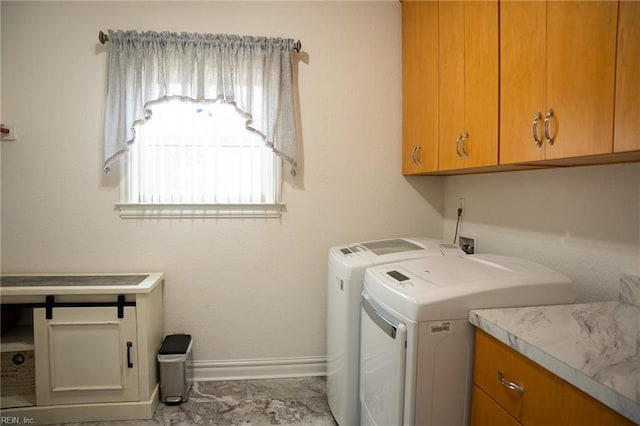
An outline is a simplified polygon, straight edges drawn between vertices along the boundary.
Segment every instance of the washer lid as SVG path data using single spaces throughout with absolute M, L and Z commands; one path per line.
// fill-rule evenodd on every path
M 385 240 L 364 242 L 359 245 L 363 247 L 371 252 L 375 255 L 382 255 L 408 251 L 421 250 L 422 247 L 408 240 L 402 239 L 393 239 L 389 240 Z
M 434 256 L 441 256 L 453 254 L 460 255 L 465 253 L 459 247 L 441 240 L 425 238 L 397 238 L 393 239 L 359 242 L 333 247 L 329 249 L 329 261 L 337 276 L 349 279 L 364 279 L 364 272 L 367 267 L 418 258 Z
M 424 258 L 372 267 L 366 271 L 364 286 L 365 290 L 374 300 L 400 316 L 410 321 L 439 320 L 468 318 L 468 309 L 572 303 L 574 299 L 571 281 L 564 275 L 539 264 L 519 258 L 494 255 L 461 255 Z

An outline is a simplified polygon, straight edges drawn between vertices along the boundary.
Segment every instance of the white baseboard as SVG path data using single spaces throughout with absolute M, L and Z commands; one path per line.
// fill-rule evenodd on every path
M 190 367 L 195 381 L 208 381 L 254 379 L 279 378 L 313 376 L 326 376 L 326 357 L 299 357 L 297 358 L 281 358 L 238 360 L 193 361 Z

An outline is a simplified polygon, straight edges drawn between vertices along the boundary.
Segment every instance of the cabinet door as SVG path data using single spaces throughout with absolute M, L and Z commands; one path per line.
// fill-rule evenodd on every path
M 436 171 L 438 167 L 438 10 L 438 2 L 404 1 L 402 5 L 403 57 L 403 175 L 409 175 Z
M 640 117 L 640 71 L 640 2 L 624 0 L 620 2 L 619 12 L 616 79 L 615 123 L 614 136 L 614 152 L 620 152 L 640 150 L 640 133 L 639 129 Z
M 547 5 L 547 35 L 546 100 L 545 113 L 553 109 L 553 118 L 550 124 L 550 132 L 554 138 L 554 143 L 546 146 L 546 159 L 555 159 L 609 153 L 613 152 L 613 133 L 616 38 L 618 3 L 609 1 L 564 1 L 560 2 L 550 1 Z
M 635 423 L 625 418 L 611 409 L 565 381 L 563 389 L 563 399 L 562 412 L 560 416 L 561 421 L 559 423 L 567 425 L 596 426 L 606 425 L 625 426 L 633 426 Z
M 487 1 L 461 1 L 441 2 L 439 6 L 439 51 L 440 91 L 439 96 L 440 122 L 440 133 L 439 170 L 447 170 L 496 165 L 498 160 L 498 5 L 495 0 Z
M 465 123 L 464 90 L 464 62 L 465 30 L 464 3 L 460 1 L 446 1 L 439 4 L 439 97 L 439 170 L 446 170 L 464 168 L 464 161 L 460 154 L 459 142 L 464 130 Z
M 465 23 L 464 71 L 465 77 L 464 89 L 465 111 L 465 131 L 467 135 L 462 146 L 463 154 L 466 168 L 489 166 L 498 164 L 498 86 L 499 82 L 498 55 L 499 42 L 498 37 L 499 26 L 498 19 L 498 3 L 494 0 L 486 1 L 469 1 L 464 3 Z
M 40 308 L 34 309 L 34 336 L 36 367 L 36 395 L 37 405 L 50 405 L 84 403 L 126 401 L 138 401 L 138 380 L 136 326 L 136 313 L 134 307 L 124 307 L 124 318 L 118 318 L 116 307 L 89 307 L 87 308 L 53 308 L 53 319 L 45 319 L 45 309 Z
M 544 114 L 545 90 L 546 34 L 544 30 L 546 23 L 546 3 L 542 1 L 507 1 L 500 4 L 500 164 L 509 164 L 544 159 L 544 141 L 542 136 L 543 116 L 537 120 L 536 137 L 543 144 L 537 144 L 533 136 L 534 121 L 538 113 Z

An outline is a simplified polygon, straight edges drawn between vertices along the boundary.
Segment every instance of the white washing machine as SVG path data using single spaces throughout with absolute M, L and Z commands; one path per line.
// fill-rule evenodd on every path
M 493 255 L 469 255 L 426 258 L 373 267 L 366 270 L 361 313 L 361 348 L 360 383 L 361 425 L 415 425 L 426 426 L 465 425 L 469 423 L 474 340 L 473 327 L 468 321 L 468 309 L 570 303 L 574 301 L 573 285 L 566 276 L 538 264 L 518 258 Z
M 441 257 L 448 254 L 465 255 L 457 246 L 440 240 L 421 238 L 399 238 L 384 240 L 353 243 L 330 248 L 328 258 L 327 356 L 327 392 L 328 400 L 333 416 L 341 426 L 351 426 L 359 424 L 359 400 L 358 396 L 360 325 L 360 306 L 364 277 L 366 268 L 377 265 L 411 259 L 434 256 Z

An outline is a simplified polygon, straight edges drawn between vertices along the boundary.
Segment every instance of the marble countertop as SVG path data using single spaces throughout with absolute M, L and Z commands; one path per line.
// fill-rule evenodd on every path
M 535 307 L 472 310 L 469 314 L 469 321 L 474 325 L 634 422 L 640 424 L 640 276 L 622 275 L 620 301 L 614 301 Z
M 143 294 L 151 292 L 163 279 L 164 273 L 142 273 L 138 274 L 44 274 L 4 275 L 0 277 L 0 297 L 23 296 L 60 295 L 80 294 L 84 295 L 95 294 Z

